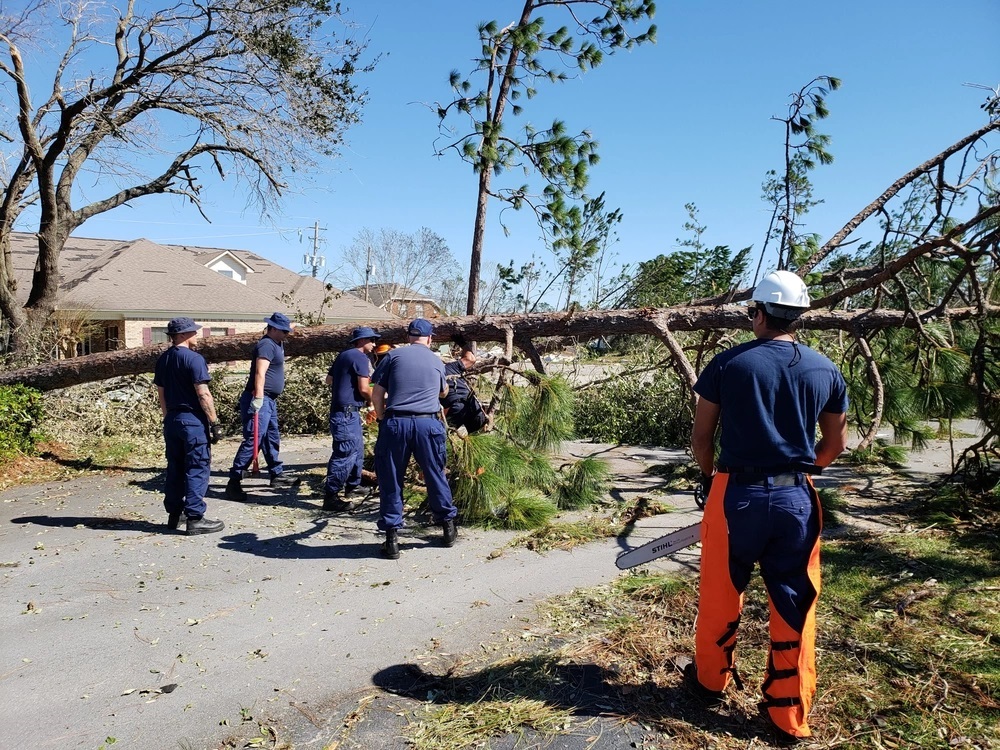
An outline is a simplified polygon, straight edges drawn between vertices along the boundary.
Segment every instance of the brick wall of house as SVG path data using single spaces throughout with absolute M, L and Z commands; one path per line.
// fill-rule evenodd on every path
M 152 328 L 165 328 L 168 320 L 126 320 L 123 324 L 119 323 L 119 328 L 124 327 L 125 334 L 123 348 L 129 348 L 140 347 L 148 343 L 148 333 L 144 333 Z M 212 329 L 213 333 L 219 328 L 221 335 L 235 335 L 249 333 L 263 333 L 266 326 L 262 319 L 259 323 L 248 321 L 204 321 L 195 319 L 200 326 Z

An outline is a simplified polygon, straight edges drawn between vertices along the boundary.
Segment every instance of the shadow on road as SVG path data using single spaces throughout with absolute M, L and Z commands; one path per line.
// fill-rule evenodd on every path
M 167 533 L 174 534 L 181 533 L 167 528 L 165 523 L 158 523 L 142 520 L 119 518 L 96 517 L 60 516 L 40 516 L 24 516 L 11 519 L 11 523 L 22 524 L 32 524 L 46 526 L 70 528 L 81 526 L 94 530 L 133 531 L 145 533 Z
M 328 544 L 304 543 L 312 537 L 325 532 L 330 524 L 329 519 L 316 519 L 310 528 L 300 532 L 269 538 L 261 538 L 257 533 L 247 532 L 233 534 L 222 537 L 219 548 L 268 558 L 305 560 L 316 559 L 379 559 L 380 536 L 359 531 L 353 526 L 343 526 L 345 533 Z M 400 535 L 400 546 L 403 551 L 436 545 L 431 541 L 420 537 Z M 363 534 L 367 541 L 353 541 Z
M 60 466 L 78 471 L 109 472 L 132 473 L 140 474 L 162 472 L 162 467 L 157 466 L 149 467 L 144 467 L 129 465 L 120 465 L 96 462 L 91 456 L 79 459 L 70 459 L 47 451 L 39 454 L 39 458 Z
M 551 707 L 568 711 L 577 716 L 611 720 L 614 726 L 604 729 L 605 733 L 625 720 L 654 726 L 675 736 L 687 724 L 715 733 L 740 738 L 770 738 L 773 733 L 763 720 L 748 716 L 734 706 L 730 707 L 731 714 L 718 711 L 705 704 L 681 684 L 659 687 L 649 681 L 643 684 L 620 684 L 622 676 L 591 663 L 572 663 L 555 654 L 543 653 L 489 665 L 478 671 L 462 675 L 435 675 L 412 663 L 397 664 L 376 672 L 372 678 L 373 684 L 383 691 L 422 703 L 479 705 L 489 701 L 505 702 L 520 698 L 540 701 Z

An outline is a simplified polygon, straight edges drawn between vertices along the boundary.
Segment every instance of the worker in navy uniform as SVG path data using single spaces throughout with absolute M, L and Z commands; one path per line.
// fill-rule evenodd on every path
M 276 312 L 264 321 L 267 325 L 264 336 L 255 344 L 250 360 L 250 372 L 247 384 L 239 402 L 239 411 L 243 429 L 243 440 L 234 458 L 225 494 L 226 499 L 244 501 L 247 496 L 241 485 L 242 475 L 254 458 L 254 418 L 258 420 L 258 443 L 268 469 L 271 487 L 284 488 L 295 486 L 299 481 L 285 472 L 280 457 L 280 436 L 278 422 L 277 400 L 284 388 L 284 342 L 292 332 L 294 326 L 286 315 Z
M 820 556 L 821 506 L 810 476 L 831 463 L 846 447 L 848 401 L 845 381 L 839 369 L 826 357 L 795 340 L 797 320 L 812 304 L 804 281 L 790 271 L 776 271 L 765 276 L 753 291 L 749 314 L 756 339 L 715 356 L 693 387 L 698 396 L 692 436 L 692 452 L 704 475 L 703 486 L 709 487 L 701 531 L 702 544 L 700 590 L 695 639 L 696 660 L 684 673 L 698 694 L 719 700 L 731 680 L 736 679 L 735 651 L 744 593 L 758 562 L 768 594 L 770 646 L 761 707 L 784 740 L 799 741 L 812 735 L 807 719 L 816 688 L 815 642 L 816 606 L 820 590 Z M 721 421 L 720 453 L 716 464 L 714 435 Z M 817 425 L 821 438 L 815 442 Z
M 221 434 L 213 399 L 208 387 L 210 378 L 205 359 L 192 349 L 199 327 L 191 318 L 179 317 L 168 321 L 167 332 L 172 344 L 157 360 L 154 377 L 162 415 L 167 464 L 164 497 L 164 506 L 168 514 L 168 528 L 178 530 L 182 512 L 186 517 L 186 534 L 191 535 L 219 532 L 225 527 L 221 520 L 210 520 L 204 516 L 207 506 L 204 498 L 209 484 L 211 457 L 210 444 L 217 443 Z
M 477 358 L 474 351 L 470 346 L 462 349 L 460 356 L 452 362 L 445 365 L 446 381 L 448 385 L 448 393 L 441 401 L 448 424 L 456 430 L 464 426 L 469 434 L 474 433 L 483 427 L 487 421 L 486 415 L 465 378 L 465 373 L 476 364 Z
M 325 511 L 344 512 L 354 507 L 351 497 L 360 485 L 364 454 L 364 443 L 361 410 L 371 403 L 370 379 L 372 372 L 370 356 L 380 335 L 368 326 L 353 329 L 350 346 L 339 354 L 332 363 L 325 380 L 326 385 L 331 388 L 331 403 L 329 423 L 332 440 L 332 452 L 328 463 L 323 507 Z
M 387 534 L 380 553 L 385 557 L 395 560 L 400 556 L 397 531 L 404 526 L 402 492 L 408 463 L 412 454 L 423 473 L 427 489 L 427 497 L 435 523 L 443 527 L 443 546 L 453 546 L 457 538 L 456 511 L 445 475 L 446 455 L 446 428 L 440 417 L 440 399 L 448 394 L 443 362 L 429 347 L 432 340 L 433 326 L 427 319 L 419 318 L 410 322 L 407 333 L 410 345 L 392 349 L 379 364 L 372 377 L 372 401 L 380 426 L 375 448 L 375 466 L 379 481 L 380 507 L 378 527 Z

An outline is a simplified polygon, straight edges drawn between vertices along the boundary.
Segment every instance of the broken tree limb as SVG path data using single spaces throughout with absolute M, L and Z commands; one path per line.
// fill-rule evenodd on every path
M 859 451 L 868 450 L 874 442 L 881 425 L 884 409 L 884 399 L 885 395 L 884 386 L 880 371 L 868 341 L 864 336 L 857 336 L 856 340 L 860 351 L 865 361 L 869 374 L 869 381 L 872 388 L 873 408 L 870 427 L 857 447 Z
M 649 335 L 661 339 L 664 328 L 673 333 L 719 329 L 745 330 L 748 326 L 744 306 L 725 305 L 716 307 L 679 306 L 675 307 L 542 313 L 524 315 L 470 316 L 435 319 L 435 338 L 445 342 L 458 332 L 472 340 L 506 342 L 510 339 L 573 336 L 584 339 L 607 335 Z M 42 391 L 47 391 L 119 376 L 153 372 L 156 360 L 168 345 L 160 345 L 89 355 L 28 368 L 0 373 L 0 385 L 22 383 Z M 890 328 L 913 328 L 931 318 L 952 322 L 984 317 L 1000 319 L 1000 304 L 920 312 L 916 317 L 908 311 L 881 309 L 845 311 L 814 310 L 803 316 L 803 328 L 813 330 L 840 330 L 859 335 Z M 285 342 L 286 356 L 295 357 L 339 352 L 348 346 L 352 329 L 364 320 L 349 324 L 300 328 Z M 197 349 L 209 363 L 247 360 L 258 334 L 196 339 Z M 407 320 L 388 323 L 384 321 L 368 322 L 380 329 L 382 343 L 400 343 L 406 341 Z

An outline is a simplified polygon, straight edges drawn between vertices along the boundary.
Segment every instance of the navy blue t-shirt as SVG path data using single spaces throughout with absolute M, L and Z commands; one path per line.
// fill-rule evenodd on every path
M 398 412 L 433 414 L 440 411 L 439 397 L 445 386 L 444 364 L 439 357 L 426 346 L 421 344 L 412 344 L 394 349 L 387 354 L 379 364 L 372 377 L 372 383 L 382 386 L 387 392 L 386 409 Z
M 366 402 L 358 389 L 358 378 L 369 378 L 371 374 L 371 364 L 366 354 L 357 348 L 350 348 L 340 353 L 335 359 L 329 369 L 328 374 L 332 379 L 331 392 L 332 398 L 331 403 L 333 408 L 348 406 L 363 406 Z
M 785 341 L 759 339 L 735 347 L 716 356 L 703 371 L 694 388 L 698 396 L 721 406 L 721 450 L 718 462 L 720 466 L 777 467 L 792 463 L 812 464 L 815 460 L 816 425 L 820 412 L 845 413 L 848 405 L 845 381 L 838 368 L 826 357 L 802 344 Z
M 194 385 L 209 382 L 211 378 L 204 357 L 186 346 L 182 347 L 172 346 L 158 358 L 155 368 L 153 381 L 156 386 L 163 387 L 166 406 L 168 411 L 187 411 L 198 415 L 203 419 L 208 419 L 201 408 Z
M 449 388 L 449 392 L 447 396 L 441 400 L 441 405 L 449 409 L 462 408 L 467 398 L 471 392 L 469 386 L 463 377 L 460 377 L 465 370 L 464 363 L 460 360 L 456 360 L 445 365 L 444 369 Z
M 251 370 L 246 389 L 253 392 L 257 360 L 264 359 L 271 362 L 265 374 L 264 391 L 266 395 L 275 398 L 281 394 L 285 385 L 284 368 L 284 346 L 268 336 L 264 336 L 255 344 L 250 361 Z

